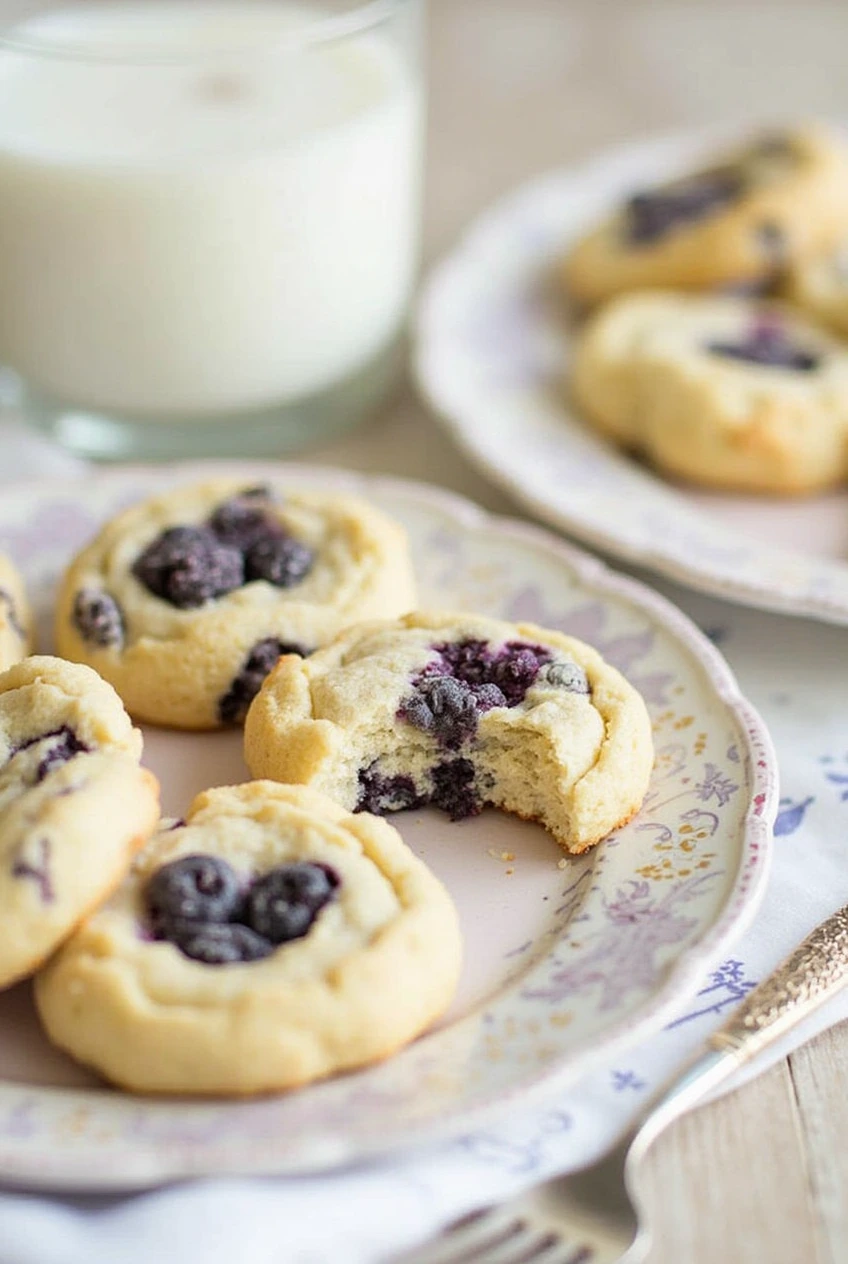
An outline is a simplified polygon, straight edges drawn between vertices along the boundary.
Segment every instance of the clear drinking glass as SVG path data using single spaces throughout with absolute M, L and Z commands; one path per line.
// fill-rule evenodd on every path
M 21 4 L 0 35 L 0 360 L 18 386 L 23 417 L 79 453 L 104 458 L 281 453 L 353 425 L 393 382 L 418 251 L 423 100 L 421 0 L 313 3 L 308 0 L 85 0 L 71 4 Z

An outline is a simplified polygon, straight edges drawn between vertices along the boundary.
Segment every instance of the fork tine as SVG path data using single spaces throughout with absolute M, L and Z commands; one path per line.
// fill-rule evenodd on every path
M 472 1260 L 482 1252 L 495 1249 L 525 1231 L 524 1221 L 514 1215 L 495 1208 L 475 1212 L 447 1227 L 438 1242 L 426 1244 L 403 1259 L 403 1264 L 463 1264 L 467 1260 Z
M 565 1240 L 559 1232 L 540 1228 L 529 1229 L 519 1238 L 513 1239 L 493 1252 L 468 1257 L 468 1264 L 476 1261 L 480 1264 L 588 1264 L 594 1257 L 594 1252 L 584 1245 L 577 1244 L 574 1239 Z
M 481 1264 L 536 1264 L 540 1251 L 546 1252 L 553 1243 L 558 1241 L 557 1236 L 540 1229 L 535 1230 L 525 1226 L 521 1231 L 510 1236 L 501 1246 L 497 1246 L 492 1250 L 462 1258 L 468 1260 L 468 1264 L 477 1261 Z
M 558 1239 L 556 1248 L 552 1247 L 550 1251 L 533 1258 L 532 1264 L 590 1264 L 598 1258 L 594 1248 L 585 1243 L 576 1245 L 574 1241 L 565 1241 Z

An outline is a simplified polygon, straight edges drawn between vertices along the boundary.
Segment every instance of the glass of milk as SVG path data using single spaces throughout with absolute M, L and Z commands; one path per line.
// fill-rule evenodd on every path
M 0 35 L 0 363 L 18 388 L 24 417 L 80 453 L 105 458 L 280 453 L 329 436 L 357 421 L 393 382 L 417 256 L 422 137 L 421 0 L 370 0 L 369 4 L 274 0 L 81 0 L 66 5 L 22 3 Z

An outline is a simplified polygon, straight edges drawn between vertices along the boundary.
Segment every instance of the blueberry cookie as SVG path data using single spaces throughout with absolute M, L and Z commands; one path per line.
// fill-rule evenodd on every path
M 13 564 L 7 557 L 0 555 L 0 671 L 4 670 L 24 657 L 29 651 L 31 643 L 31 615 L 22 578 Z
M 563 277 L 569 293 L 581 305 L 593 305 L 619 293 L 644 288 L 729 289 L 761 292 L 788 267 L 832 246 L 843 236 L 848 212 L 848 154 L 842 142 L 821 128 L 811 128 L 760 137 L 721 157 L 705 169 L 633 195 L 608 220 L 577 242 L 563 263 Z
M 110 902 L 88 919 L 35 982 L 38 1010 L 52 1041 L 114 1082 L 135 1091 L 216 1094 L 247 1094 L 287 1088 L 385 1057 L 420 1033 L 450 1002 L 458 979 L 461 951 L 457 914 L 444 888 L 387 823 L 369 815 L 353 816 L 310 789 L 257 782 L 205 791 L 194 800 L 185 822 L 156 834 Z
M 0 674 L 0 926 L 0 988 L 34 972 L 90 910 L 107 897 L 126 872 L 136 851 L 156 827 L 158 816 L 158 784 L 151 774 L 139 766 L 142 743 L 113 689 L 90 668 L 47 656 L 28 657 Z
M 245 756 L 253 774 L 314 786 L 350 810 L 383 813 L 434 803 L 456 820 L 475 814 L 488 803 L 544 825 L 567 850 L 578 853 L 596 843 L 638 811 L 648 783 L 653 756 L 650 724 L 642 699 L 632 687 L 589 646 L 555 631 L 472 615 L 415 613 L 395 621 L 377 622 L 350 629 L 309 659 L 282 657 L 251 706 L 245 726 Z
M 650 293 L 625 296 L 608 305 L 586 326 L 576 347 L 571 382 L 576 403 L 599 430 L 627 447 L 643 453 L 664 472 L 706 486 L 783 494 L 805 492 L 836 483 L 848 476 L 848 354 L 834 338 L 784 307 L 740 299 Z
M 400 525 L 356 497 L 308 492 L 278 494 L 269 486 L 248 487 L 231 479 L 221 479 L 169 492 L 131 508 L 110 522 L 73 562 L 62 583 L 56 617 L 56 642 L 62 655 L 89 663 L 113 684 L 135 718 L 186 729 L 205 729 L 240 722 L 266 673 L 283 652 L 309 653 L 357 619 L 389 616 L 408 610 L 414 603 L 414 581 L 405 533 Z
M 783 292 L 787 299 L 811 317 L 826 325 L 843 338 L 848 338 L 848 245 L 843 238 L 839 246 L 825 253 L 804 261 L 790 270 L 786 277 Z

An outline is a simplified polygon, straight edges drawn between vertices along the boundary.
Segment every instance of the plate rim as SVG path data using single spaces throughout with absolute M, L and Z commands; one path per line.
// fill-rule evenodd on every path
M 740 826 L 739 858 L 732 884 L 716 917 L 702 935 L 673 961 L 652 995 L 632 1013 L 611 1023 L 602 1035 L 604 1057 L 650 1037 L 697 986 L 710 966 L 751 924 L 765 892 L 773 853 L 772 826 L 780 804 L 777 756 L 767 726 L 741 690 L 730 665 L 694 622 L 665 596 L 552 533 L 549 528 L 487 511 L 469 498 L 417 480 L 338 467 L 281 460 L 260 462 L 207 460 L 162 465 L 130 465 L 86 471 L 74 479 L 31 479 L 14 484 L 15 494 L 61 488 L 65 496 L 90 481 L 109 482 L 144 477 L 166 484 L 186 478 L 245 473 L 321 482 L 415 499 L 440 511 L 466 528 L 522 539 L 562 560 L 584 587 L 638 609 L 676 639 L 703 671 L 711 689 L 738 724 L 750 773 L 748 805 Z M 319 1154 L 315 1163 L 282 1161 L 244 1152 L 244 1138 L 229 1147 L 242 1150 L 239 1162 L 222 1162 L 208 1149 L 187 1166 L 182 1149 L 169 1163 L 161 1142 L 136 1142 L 134 1172 L 124 1174 L 95 1167 L 82 1178 L 79 1169 L 63 1175 L 41 1169 L 38 1154 L 9 1156 L 25 1162 L 10 1168 L 4 1143 L 0 1148 L 0 1179 L 11 1187 L 48 1190 L 111 1191 L 148 1188 L 175 1180 L 228 1175 L 302 1175 L 333 1170 L 452 1138 L 496 1119 L 520 1103 L 527 1105 L 560 1091 L 589 1070 L 598 1050 L 597 1038 L 586 1038 L 559 1064 L 526 1073 L 520 1083 L 500 1091 L 500 1097 L 465 1108 L 461 1114 L 436 1119 L 387 1138 L 356 1139 L 352 1149 Z M 11 1090 L 52 1097 L 112 1093 L 108 1087 L 72 1088 L 0 1080 L 0 1093 Z M 77 1150 L 69 1158 L 79 1166 L 84 1152 Z
M 644 567 L 687 588 L 751 608 L 798 617 L 810 617 L 840 626 L 848 623 L 848 598 L 839 600 L 818 594 L 794 595 L 719 572 L 708 561 L 687 563 L 666 549 L 661 538 L 643 546 L 590 523 L 564 506 L 539 497 L 525 481 L 489 456 L 472 438 L 478 425 L 472 413 L 445 388 L 442 374 L 433 368 L 432 331 L 439 319 L 433 315 L 456 273 L 483 240 L 522 205 L 566 181 L 573 184 L 592 179 L 643 153 L 649 153 L 648 164 L 657 163 L 657 153 L 668 151 L 658 161 L 674 163 L 680 150 L 691 150 L 739 135 L 741 125 L 726 123 L 652 132 L 606 146 L 597 154 L 535 174 L 497 197 L 472 220 L 449 250 L 432 265 L 424 279 L 412 315 L 411 371 L 413 382 L 425 405 L 474 467 L 521 506 L 547 524 L 614 559 Z M 784 546 L 770 546 L 746 535 L 778 561 L 814 563 L 848 583 L 848 561 L 806 555 Z M 685 493 L 648 470 L 668 492 L 685 497 Z M 709 511 L 697 506 L 687 506 L 688 511 L 709 522 Z

